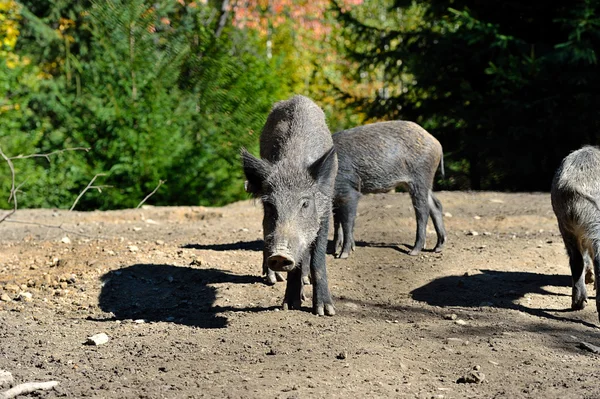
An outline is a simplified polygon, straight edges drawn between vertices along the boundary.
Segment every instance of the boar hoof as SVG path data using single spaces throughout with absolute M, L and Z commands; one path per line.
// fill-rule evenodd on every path
M 286 301 L 286 302 L 283 303 L 282 308 L 284 311 L 296 309 L 300 309 L 301 307 L 301 300 L 297 300 L 293 301 L 291 303 Z
M 281 282 L 286 281 L 286 278 L 284 274 L 280 272 L 275 272 L 276 280 L 277 281 Z
M 270 273 L 265 276 L 265 283 L 268 285 L 275 285 L 277 281 L 276 277 L 275 277 L 274 273 Z
M 323 315 L 331 316 L 335 315 L 335 309 L 333 305 L 334 304 L 326 304 L 324 305 L 316 305 L 314 313 L 319 316 L 325 316 Z
M 414 249 L 409 252 L 410 257 L 411 256 L 415 256 L 419 255 L 421 251 L 416 249 Z
M 587 299 L 583 298 L 575 299 L 574 297 L 572 302 L 571 309 L 574 310 L 583 310 L 585 307 L 587 303 Z
M 339 256 L 340 259 L 347 259 L 349 256 L 349 252 L 342 252 Z

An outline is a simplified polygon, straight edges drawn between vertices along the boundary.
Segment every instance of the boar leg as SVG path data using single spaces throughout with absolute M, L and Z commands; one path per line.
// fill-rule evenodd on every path
M 441 202 L 437 199 L 431 190 L 429 190 L 428 202 L 430 211 L 430 215 L 431 217 L 438 237 L 436 245 L 434 249 L 435 252 L 441 252 L 446 240 L 446 233 L 443 220 L 443 210 Z
M 584 251 L 586 252 L 583 255 L 584 264 L 585 272 L 585 283 L 588 284 L 592 284 L 595 282 L 595 278 L 594 267 L 592 260 L 588 251 Z
M 600 276 L 600 242 L 595 242 L 593 246 L 594 248 L 593 264 L 594 268 L 594 272 L 596 277 L 595 281 L 596 295 L 596 306 L 598 314 L 600 321 L 600 295 L 598 290 L 598 286 L 599 282 L 598 276 Z
M 425 188 L 414 185 L 410 185 L 409 188 L 411 198 L 415 212 L 417 228 L 416 229 L 416 240 L 413 248 L 409 254 L 413 256 L 418 255 L 425 245 L 426 237 L 426 228 L 429 216 L 429 212 L 428 195 L 429 190 Z
M 329 223 L 329 216 L 322 218 L 319 231 L 317 237 L 313 246 L 310 264 L 310 269 L 312 278 L 313 292 L 313 313 L 320 315 L 327 315 L 332 316 L 335 314 L 335 310 L 329 289 L 327 276 L 326 263 L 326 251 Z
M 336 212 L 336 218 L 342 229 L 341 239 L 342 243 L 341 252 L 338 252 L 337 248 L 338 246 L 336 241 L 336 257 L 343 259 L 348 258 L 350 254 L 355 248 L 355 243 L 353 233 L 357 210 L 358 202 L 360 194 L 355 191 L 349 193 L 338 205 Z M 338 232 L 338 240 L 340 235 Z
M 311 258 L 310 249 L 307 254 L 305 256 L 302 261 L 301 267 L 302 273 L 302 281 L 303 285 L 309 285 L 311 284 L 310 277 L 310 262 Z
M 303 286 L 301 276 L 303 271 L 297 267 L 292 270 L 288 272 L 286 289 L 284 297 L 283 306 L 282 305 L 283 310 L 294 309 L 300 309 L 303 296 Z
M 560 229 L 562 234 L 569 258 L 573 286 L 572 287 L 572 303 L 571 308 L 574 310 L 580 310 L 584 308 L 587 302 L 587 295 L 584 276 L 584 265 L 583 256 L 580 250 L 577 238 L 574 234 L 561 227 Z
M 340 255 L 343 247 L 343 240 L 344 238 L 343 231 L 339 217 L 339 210 L 335 209 L 333 213 L 334 223 L 334 256 L 337 257 Z

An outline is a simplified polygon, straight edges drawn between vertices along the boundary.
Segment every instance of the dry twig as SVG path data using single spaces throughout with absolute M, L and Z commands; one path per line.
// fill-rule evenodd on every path
M 50 163 L 50 156 L 69 151 L 78 151 L 83 150 L 87 152 L 91 149 L 90 148 L 78 147 L 68 148 L 51 152 L 44 154 L 40 154 L 20 155 L 12 157 L 7 157 L 0 147 L 0 156 L 5 160 L 9 167 L 11 171 L 11 189 L 10 194 L 8 199 L 9 203 L 12 199 L 14 205 L 12 210 L 11 210 L 0 219 L 0 224 L 6 220 L 16 212 L 18 205 L 17 197 L 16 195 L 20 188 L 25 182 L 22 183 L 15 187 L 15 173 L 14 166 L 12 161 L 16 159 L 23 159 L 41 157 L 45 157 Z
M 137 209 L 141 207 L 147 199 L 148 199 L 158 190 L 160 186 L 166 182 L 166 180 L 159 180 L 159 183 L 157 187 L 140 202 L 136 208 Z
M 11 171 L 11 189 L 8 201 L 13 200 L 14 206 L 12 210 L 10 211 L 0 219 L 0 223 L 5 220 L 16 212 L 18 206 L 17 201 L 15 185 L 15 173 L 14 166 L 10 158 L 5 155 L 0 147 L 0 155 L 7 163 Z
M 46 158 L 49 163 L 50 161 L 50 156 L 69 151 L 79 151 L 83 150 L 84 151 L 89 152 L 90 148 L 82 147 L 76 147 L 72 148 L 68 148 L 51 152 L 50 153 L 42 154 L 38 154 L 20 155 L 8 158 L 11 160 L 20 159 L 26 159 L 31 158 L 42 157 Z
M 95 175 L 91 181 L 90 181 L 86 187 L 78 196 L 69 210 L 70 211 L 72 211 L 75 207 L 80 198 L 84 195 L 87 190 L 92 189 L 96 189 L 100 192 L 102 192 L 102 188 L 108 188 L 113 186 L 106 185 L 94 186 L 92 185 L 98 176 L 104 176 L 107 174 L 101 173 L 96 175 Z

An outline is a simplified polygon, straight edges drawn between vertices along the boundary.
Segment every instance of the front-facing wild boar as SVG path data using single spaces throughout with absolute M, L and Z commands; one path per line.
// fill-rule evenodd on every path
M 338 155 L 339 167 L 335 185 L 334 214 L 334 229 L 335 256 L 346 259 L 355 246 L 353 233 L 359 197 L 361 193 L 379 193 L 389 191 L 401 185 L 407 187 L 415 210 L 417 224 L 416 233 L 416 241 L 409 255 L 416 255 L 424 248 L 428 218 L 431 215 L 438 239 L 434 251 L 440 252 L 446 240 L 446 232 L 444 227 L 441 202 L 432 193 L 433 182 L 436 170 L 440 164 L 443 175 L 443 154 L 441 145 L 435 138 L 416 123 L 405 121 L 390 121 L 370 124 L 339 132 L 333 135 L 334 146 Z
M 313 312 L 319 315 L 334 315 L 335 311 L 328 286 L 325 255 L 337 165 L 337 160 L 330 132 L 326 124 L 324 113 L 314 102 L 304 96 L 295 96 L 290 99 L 275 103 L 260 136 L 260 160 L 242 149 L 243 168 L 247 179 L 246 190 L 261 200 L 264 208 L 263 229 L 264 238 L 263 271 L 274 282 L 273 271 L 288 273 L 283 309 L 300 308 L 303 297 L 302 269 L 308 262 L 313 286 Z
M 553 179 L 551 191 L 551 202 L 568 255 L 572 278 L 572 310 L 578 310 L 583 309 L 587 302 L 586 282 L 593 282 L 592 262 L 597 284 L 600 268 L 600 151 L 597 147 L 585 146 L 564 158 Z M 600 295 L 596 294 L 596 306 L 600 317 Z

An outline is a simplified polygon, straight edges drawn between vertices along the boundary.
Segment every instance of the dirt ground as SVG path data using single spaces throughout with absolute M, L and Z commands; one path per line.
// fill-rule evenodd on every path
M 407 256 L 408 245 L 414 242 L 415 221 L 409 196 L 402 193 L 365 196 L 360 203 L 356 229 L 357 249 L 346 261 L 327 257 L 330 286 L 338 314 L 333 317 L 312 316 L 310 297 L 302 311 L 278 311 L 286 283 L 267 287 L 261 279 L 261 205 L 250 200 L 219 208 L 185 207 L 146 207 L 142 209 L 104 212 L 68 212 L 64 210 L 19 210 L 12 219 L 38 223 L 0 223 L 0 368 L 12 372 L 17 382 L 59 380 L 55 390 L 36 393 L 30 397 L 161 398 L 342 398 L 367 397 L 434 398 L 599 398 L 600 390 L 599 355 L 580 348 L 581 341 L 600 346 L 600 333 L 593 286 L 587 285 L 591 300 L 584 311 L 570 312 L 570 278 L 567 259 L 547 193 L 527 194 L 440 192 L 449 239 L 442 254 L 426 252 L 417 257 Z M 111 340 L 101 346 L 85 345 L 89 336 L 105 332 Z M 428 249 L 436 242 L 431 221 L 428 227 Z

